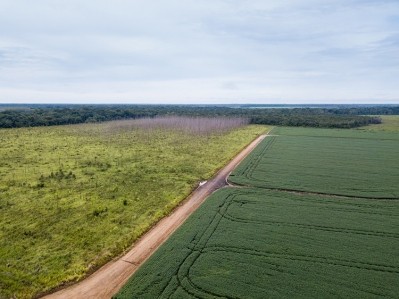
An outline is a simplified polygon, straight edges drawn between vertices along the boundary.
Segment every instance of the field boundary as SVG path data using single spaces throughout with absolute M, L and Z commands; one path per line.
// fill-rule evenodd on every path
M 211 194 L 217 190 L 227 185 L 226 178 L 235 168 L 271 131 L 272 129 L 266 133 L 259 136 L 248 145 L 239 153 L 224 167 L 215 174 L 212 179 L 208 180 L 206 184 L 197 188 L 168 215 L 155 224 L 151 229 L 135 242 L 133 246 L 127 253 L 120 257 L 109 262 L 81 281 L 75 284 L 68 286 L 51 294 L 41 297 L 46 299 L 79 298 L 108 299 L 114 295 L 152 254 L 162 245 L 207 198 Z
M 392 192 L 379 196 L 370 192 L 362 195 L 358 194 L 352 194 L 346 190 L 321 190 L 318 188 L 314 188 L 317 190 L 309 190 L 305 187 L 301 189 L 294 186 L 279 186 L 279 184 L 273 183 L 266 183 L 262 180 L 258 178 L 254 174 L 266 152 L 273 148 L 276 139 L 280 136 L 291 138 L 291 137 L 296 138 L 306 137 L 313 138 L 336 139 L 346 139 L 369 140 L 373 141 L 382 140 L 399 141 L 392 139 L 358 138 L 351 137 L 329 136 L 298 135 L 280 134 L 272 134 L 270 130 L 268 136 L 270 138 L 262 144 L 262 148 L 258 151 L 253 153 L 252 159 L 248 161 L 245 167 L 241 167 L 233 176 L 228 176 L 226 179 L 227 184 L 232 187 L 249 188 L 257 188 L 267 190 L 292 193 L 307 195 L 319 195 L 328 197 L 358 199 L 381 200 L 386 200 L 395 201 L 399 200 L 398 195 Z
M 326 193 L 313 191 L 308 191 L 293 189 L 270 187 L 268 187 L 254 186 L 246 184 L 241 184 L 227 180 L 228 185 L 232 187 L 243 188 L 248 188 L 255 189 L 276 191 L 290 193 L 306 195 L 320 195 L 328 197 L 341 198 L 359 199 L 382 200 L 390 200 L 394 201 L 399 200 L 399 198 L 397 197 L 368 197 L 364 196 L 346 195 L 330 193 Z
M 326 176 L 321 177 L 322 184 L 313 189 L 306 185 L 295 184 L 302 174 L 300 170 L 292 171 L 308 163 L 310 170 L 319 166 L 320 161 L 326 161 L 327 169 L 335 170 L 332 166 L 335 156 L 329 156 L 323 151 L 314 156 L 311 150 L 309 157 L 317 159 L 314 165 L 305 159 L 300 161 L 300 155 L 289 155 L 305 143 L 315 146 L 305 138 L 294 147 L 291 142 L 281 143 L 287 151 L 273 159 L 267 159 L 282 147 L 273 146 L 273 141 L 283 138 L 268 133 L 269 137 L 260 143 L 226 180 L 227 186 L 213 195 L 203 205 L 168 241 L 119 292 L 115 298 L 139 298 L 143 297 L 160 298 L 237 298 L 256 297 L 263 298 L 276 296 L 291 297 L 296 294 L 307 297 L 351 296 L 393 297 L 397 291 L 394 283 L 386 283 L 394 280 L 399 271 L 398 264 L 393 262 L 399 235 L 395 229 L 397 212 L 398 195 L 395 189 L 379 193 L 377 188 L 365 193 L 356 185 L 362 178 L 349 181 L 355 196 Z M 291 170 L 288 174 L 294 176 L 294 184 L 280 184 L 279 168 Z M 358 143 L 329 140 L 323 148 L 336 148 L 332 145 L 347 145 L 346 149 L 355 150 Z M 379 145 L 381 141 L 375 146 L 370 142 L 371 151 L 366 153 L 365 158 L 385 151 L 389 154 L 394 151 Z M 360 169 L 365 172 L 372 171 L 375 164 L 371 163 Z M 263 185 L 257 186 L 254 176 L 264 177 Z M 346 163 L 342 169 L 348 171 L 353 163 Z M 277 179 L 270 179 L 275 172 Z M 283 168 L 289 163 L 292 168 Z

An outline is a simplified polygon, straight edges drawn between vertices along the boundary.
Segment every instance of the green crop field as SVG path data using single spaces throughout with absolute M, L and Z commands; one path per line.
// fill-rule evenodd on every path
M 291 128 L 275 128 L 270 135 L 239 165 L 230 178 L 230 182 L 246 185 L 226 188 L 214 193 L 187 221 L 137 272 L 115 297 L 116 299 L 139 298 L 396 298 L 399 293 L 399 261 L 398 257 L 399 239 L 399 160 L 399 136 L 391 130 L 342 130 Z
M 115 298 L 307 298 L 355 298 L 396 297 L 399 292 L 399 261 L 396 256 L 399 245 L 399 207 L 396 201 L 363 199 L 340 199 L 315 195 L 303 195 L 258 189 L 226 188 L 215 193 L 200 208 L 150 259 L 131 279 Z
M 267 129 L 263 126 L 242 126 L 216 133 L 203 131 L 198 133 L 158 127 L 149 129 L 149 121 L 145 120 L 140 124 L 120 122 L 53 127 L 6 129 L 0 131 L 0 297 L 29 298 L 64 282 L 77 280 L 126 249 L 158 220 L 167 214 L 196 187 L 199 181 L 208 178 L 226 163 L 256 136 Z
M 399 198 L 399 134 L 382 132 L 367 132 L 351 130 L 312 129 L 304 128 L 277 128 L 272 131 L 273 136 L 266 138 L 236 170 L 228 179 L 232 182 L 238 184 L 265 188 L 304 191 L 319 193 L 375 198 Z

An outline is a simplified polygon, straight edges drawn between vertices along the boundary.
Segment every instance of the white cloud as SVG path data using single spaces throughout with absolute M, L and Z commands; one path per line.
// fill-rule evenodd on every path
M 396 81 L 399 76 L 399 2 L 386 0 L 299 0 L 269 1 L 258 0 L 244 1 L 233 0 L 183 1 L 171 0 L 145 1 L 141 0 L 93 1 L 44 1 L 1 0 L 0 5 L 0 102 L 54 102 L 171 102 L 280 102 L 349 101 L 353 102 L 388 101 L 399 101 L 399 88 Z

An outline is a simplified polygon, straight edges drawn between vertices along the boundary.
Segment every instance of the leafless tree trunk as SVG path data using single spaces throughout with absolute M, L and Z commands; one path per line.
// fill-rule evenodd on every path
M 207 135 L 223 133 L 248 124 L 250 120 L 243 118 L 239 118 L 217 117 L 213 118 L 209 117 L 199 117 L 167 116 L 165 117 L 145 118 L 130 120 L 112 121 L 107 123 L 104 127 L 105 131 L 112 132 L 123 130 L 143 129 L 147 131 L 156 130 L 169 130 L 191 134 L 198 135 Z

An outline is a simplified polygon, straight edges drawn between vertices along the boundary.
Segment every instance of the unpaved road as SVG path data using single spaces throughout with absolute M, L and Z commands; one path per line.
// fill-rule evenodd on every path
M 128 253 L 118 259 L 111 261 L 94 273 L 80 282 L 42 298 L 48 299 L 73 298 L 83 299 L 91 298 L 100 299 L 104 298 L 109 299 L 121 288 L 132 275 L 156 250 L 205 200 L 209 195 L 218 189 L 226 185 L 226 179 L 229 174 L 267 135 L 261 135 L 250 144 L 203 186 L 199 187 L 168 216 L 159 221 L 154 227 L 139 239 Z

